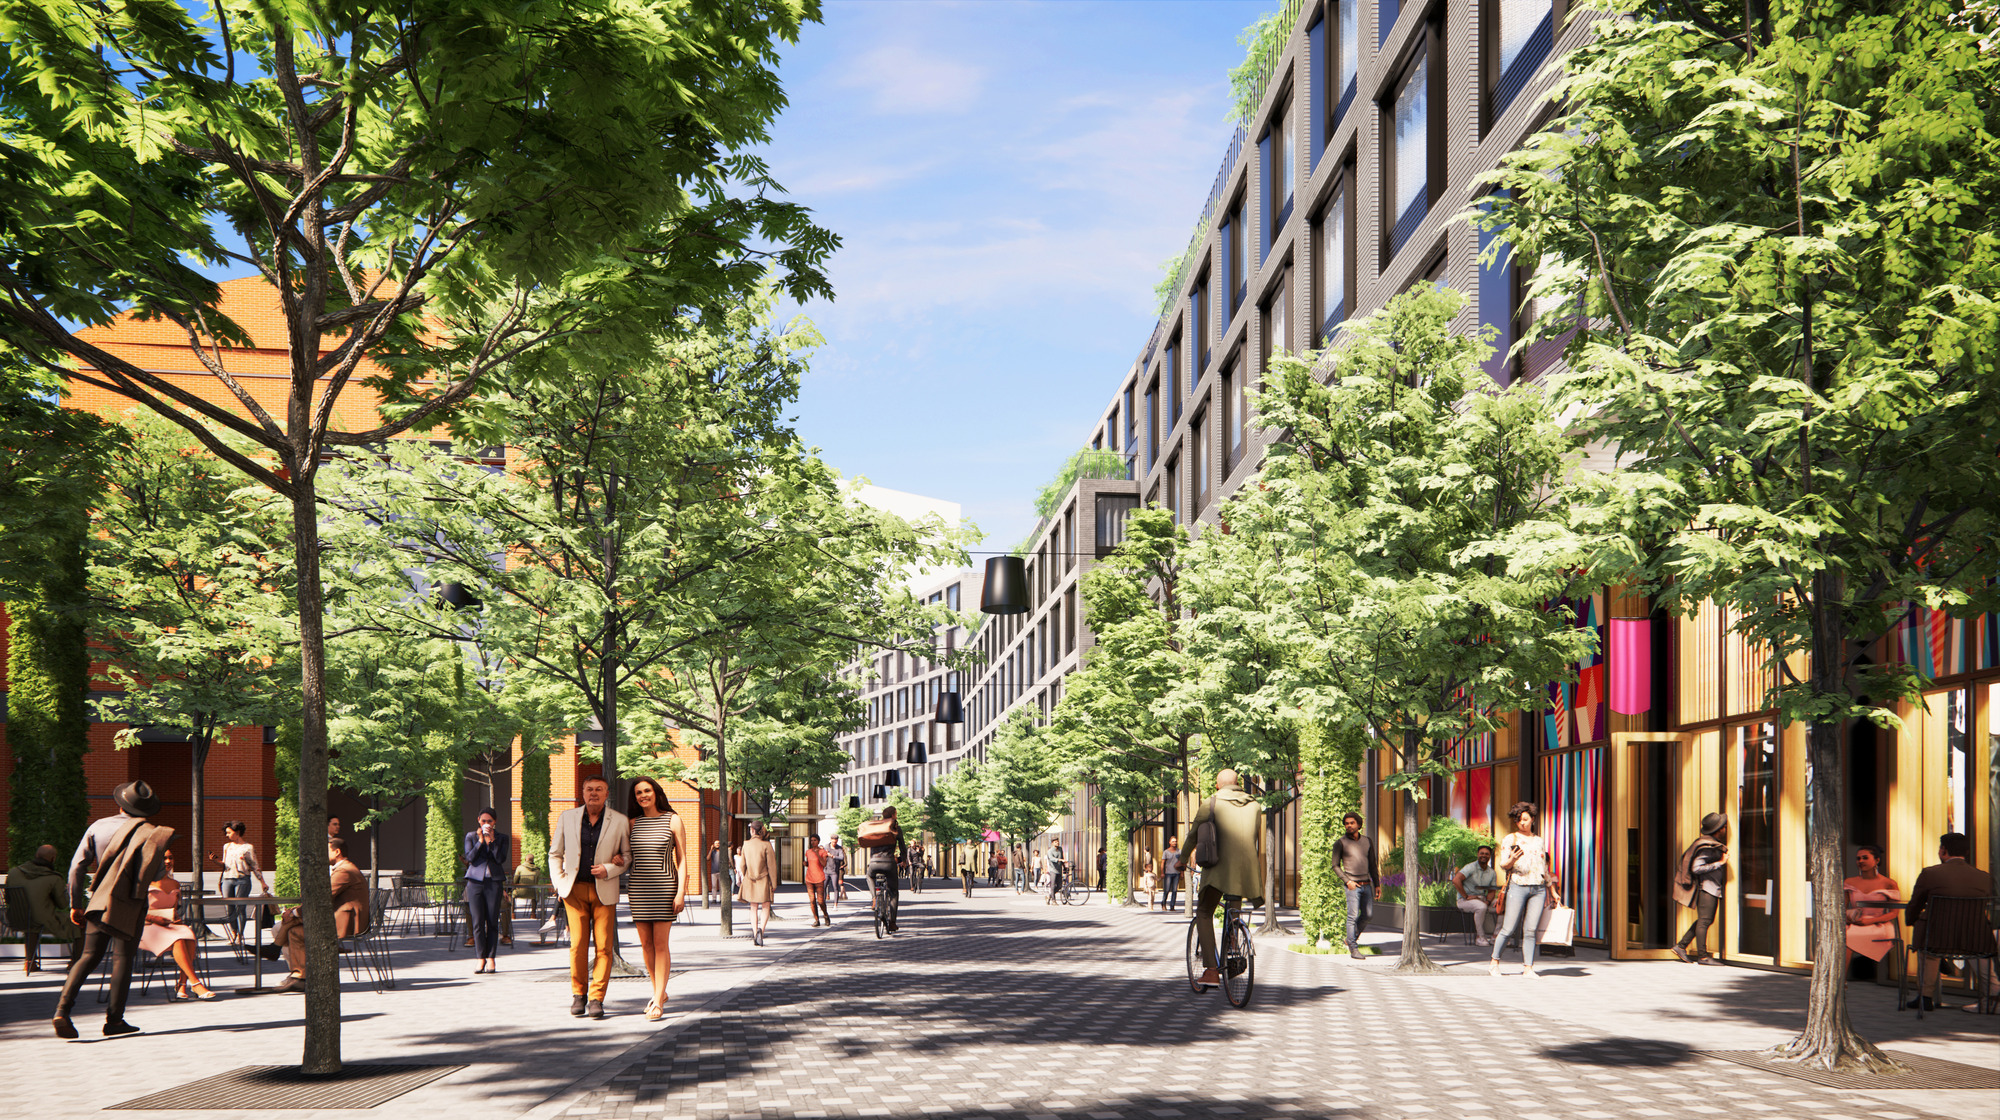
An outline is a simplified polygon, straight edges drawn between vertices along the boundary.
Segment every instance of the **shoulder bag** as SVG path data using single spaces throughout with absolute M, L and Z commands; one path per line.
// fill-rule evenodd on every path
M 1214 819 L 1214 798 L 1207 803 L 1208 815 L 1204 818 L 1197 820 L 1194 826 L 1194 856 L 1196 864 L 1204 870 L 1216 866 L 1220 858 L 1219 830 Z

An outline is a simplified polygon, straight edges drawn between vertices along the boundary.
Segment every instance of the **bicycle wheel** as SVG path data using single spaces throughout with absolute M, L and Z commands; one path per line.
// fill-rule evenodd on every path
M 1248 1005 L 1254 986 L 1254 946 L 1247 923 L 1240 918 L 1225 926 L 1222 952 L 1223 964 L 1220 970 L 1225 996 L 1231 1005 L 1240 1009 Z
M 1188 925 L 1186 959 L 1188 980 L 1191 990 L 1196 993 L 1204 992 L 1208 989 L 1198 981 L 1205 969 L 1201 958 L 1197 927 L 1192 919 Z
M 878 900 L 873 912 L 874 933 L 877 939 L 882 939 L 885 935 L 885 923 L 883 910 Z

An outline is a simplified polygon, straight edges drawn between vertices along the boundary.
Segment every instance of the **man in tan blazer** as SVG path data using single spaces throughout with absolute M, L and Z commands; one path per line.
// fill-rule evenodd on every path
M 1995 892 L 1994 876 L 1970 864 L 1971 844 L 1967 834 L 1954 832 L 1940 836 L 1938 855 L 1940 862 L 1921 871 L 1911 890 L 1906 916 L 1912 927 L 1910 947 L 1922 947 L 1925 927 L 1924 911 L 1933 896 L 1992 899 Z M 1919 998 L 1925 1001 L 1925 1010 L 1935 1010 L 1940 967 L 1939 959 L 1919 957 Z M 1916 1006 L 1914 1000 L 1906 1006 Z
M 615 919 L 621 877 L 628 862 L 628 817 L 607 805 L 609 785 L 604 778 L 592 776 L 583 783 L 583 804 L 562 814 L 555 829 L 548 865 L 553 889 L 563 899 L 569 927 L 573 1016 L 602 1019 L 615 948 Z M 593 944 L 596 951 L 595 961 L 590 960 Z
M 355 937 L 367 932 L 371 920 L 368 881 L 358 866 L 344 856 L 344 838 L 329 836 L 326 842 L 337 936 L 341 938 Z M 273 933 L 273 943 L 264 950 L 268 958 L 282 951 L 290 967 L 290 975 L 273 989 L 280 992 L 302 991 L 306 967 L 306 952 L 302 913 L 298 908 L 288 909 Z
M 1237 772 L 1225 768 L 1216 775 L 1217 793 L 1197 810 L 1181 846 L 1190 861 L 1195 858 L 1197 828 L 1201 822 L 1213 819 L 1217 827 L 1219 863 L 1203 869 L 1197 904 L 1196 928 L 1205 971 L 1199 982 L 1208 985 L 1219 984 L 1213 916 L 1224 895 L 1240 896 L 1248 906 L 1263 904 L 1264 833 L 1261 806 L 1240 788 Z

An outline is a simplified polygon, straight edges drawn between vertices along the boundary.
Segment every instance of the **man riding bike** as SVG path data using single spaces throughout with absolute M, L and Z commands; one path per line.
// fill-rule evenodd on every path
M 886 907 L 886 928 L 891 934 L 898 931 L 898 917 L 899 889 L 898 866 L 908 857 L 902 830 L 896 820 L 896 810 L 893 806 L 882 809 L 881 819 L 888 821 L 889 840 L 883 843 L 869 846 L 867 869 L 870 880 L 880 900 L 878 904 Z
M 1218 982 L 1214 912 L 1225 896 L 1236 896 L 1252 907 L 1263 903 L 1264 834 L 1261 806 L 1240 788 L 1237 772 L 1225 768 L 1216 774 L 1216 793 L 1197 810 L 1181 846 L 1191 860 L 1198 860 L 1198 839 L 1203 823 L 1214 821 L 1217 862 L 1201 867 L 1201 885 L 1193 907 L 1203 972 L 1197 983 L 1214 987 Z

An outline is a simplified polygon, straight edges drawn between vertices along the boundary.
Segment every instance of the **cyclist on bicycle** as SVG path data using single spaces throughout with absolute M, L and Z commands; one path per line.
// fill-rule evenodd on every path
M 1181 844 L 1190 861 L 1198 860 L 1197 835 L 1203 822 L 1215 822 L 1216 863 L 1204 867 L 1194 917 L 1204 972 L 1199 984 L 1219 985 L 1214 924 L 1214 912 L 1224 896 L 1237 896 L 1252 908 L 1263 903 L 1264 831 L 1262 825 L 1262 810 L 1257 801 L 1239 789 L 1238 774 L 1232 769 L 1221 770 L 1216 776 L 1217 793 L 1198 809 Z
M 899 877 L 897 867 L 907 859 L 907 850 L 902 831 L 896 820 L 896 809 L 892 806 L 882 809 L 881 817 L 889 822 L 890 842 L 869 848 L 867 870 L 872 885 L 886 907 L 886 927 L 889 932 L 898 932 Z
M 1049 869 L 1050 887 L 1048 895 L 1045 899 L 1045 904 L 1053 904 L 1061 894 L 1067 869 L 1067 864 L 1064 851 L 1059 841 L 1051 845 L 1047 857 L 1047 865 Z

